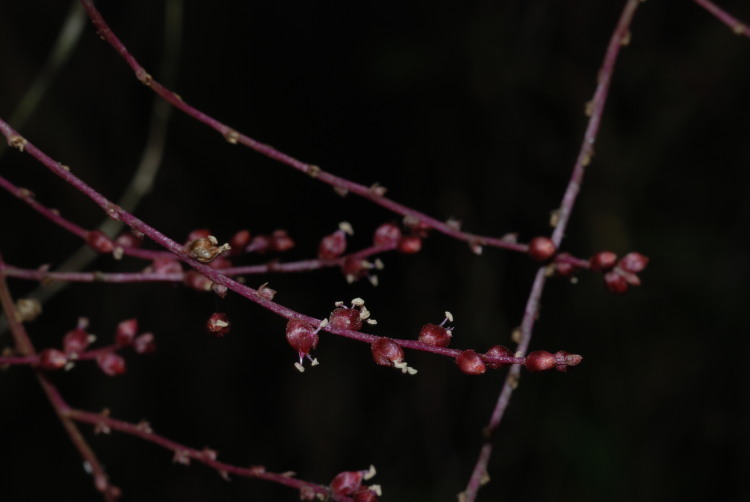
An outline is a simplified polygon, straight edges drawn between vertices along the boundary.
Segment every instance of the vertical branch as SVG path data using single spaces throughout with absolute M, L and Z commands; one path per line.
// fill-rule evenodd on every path
M 83 459 L 87 468 L 91 471 L 96 489 L 100 491 L 106 502 L 114 502 L 120 495 L 120 489 L 109 483 L 108 477 L 95 453 L 82 435 L 76 423 L 67 414 L 71 410 L 62 398 L 57 389 L 40 370 L 35 370 L 37 379 L 66 431 L 71 441 Z M 15 341 L 17 352 L 25 356 L 31 356 L 36 354 L 34 346 L 23 325 L 16 319 L 14 303 L 1 266 L 0 268 L 0 303 L 5 314 L 10 329 Z M 4 264 L 0 255 L 0 265 Z
M 557 222 L 551 238 L 558 249 L 565 234 L 571 213 L 580 189 L 586 167 L 590 162 L 594 153 L 594 146 L 598 132 L 616 61 L 621 47 L 629 42 L 629 28 L 640 0 L 628 0 L 609 42 L 598 78 L 598 83 L 592 100 L 587 107 L 590 118 L 584 134 L 584 138 L 559 210 Z M 520 367 L 512 367 L 509 371 L 489 421 L 484 430 L 485 440 L 465 491 L 460 496 L 461 502 L 474 502 L 480 486 L 487 475 L 487 466 L 492 453 L 492 437 L 503 417 L 513 392 L 518 385 L 520 374 Z M 531 340 L 532 333 L 546 279 L 544 267 L 540 267 L 537 271 L 525 309 L 521 327 L 521 335 L 515 356 L 520 357 L 525 355 Z

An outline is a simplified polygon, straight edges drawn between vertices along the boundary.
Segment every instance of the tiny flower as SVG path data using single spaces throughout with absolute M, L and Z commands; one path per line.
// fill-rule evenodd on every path
M 404 352 L 400 345 L 387 338 L 380 338 L 371 344 L 371 349 L 374 361 L 379 365 L 386 366 L 393 366 L 404 361 Z
M 231 254 L 236 255 L 242 253 L 249 244 L 251 240 L 251 234 L 247 229 L 243 229 L 234 234 L 234 236 L 230 239 L 229 244 L 231 247 Z
M 216 312 L 211 315 L 208 320 L 206 324 L 206 328 L 209 333 L 215 336 L 220 338 L 226 335 L 230 330 L 231 323 L 229 322 L 227 314 L 221 313 Z
M 193 289 L 200 291 L 210 291 L 213 285 L 213 281 L 204 275 L 199 272 L 195 270 L 188 270 L 184 275 L 183 281 L 185 285 Z
M 449 345 L 452 334 L 451 332 L 453 328 L 447 328 L 443 326 L 448 322 L 452 322 L 453 318 L 450 312 L 446 312 L 446 317 L 440 325 L 430 324 L 426 324 L 421 329 L 418 338 L 419 341 L 426 344 L 439 347 L 446 347 Z
M 273 250 L 277 252 L 283 252 L 293 248 L 295 244 L 292 238 L 287 234 L 286 230 L 275 230 L 270 237 L 269 247 Z
M 141 246 L 142 240 L 135 235 L 131 232 L 125 232 L 118 236 L 115 242 L 116 245 L 123 248 L 137 248 Z
M 179 261 L 173 258 L 165 257 L 157 257 L 152 263 L 149 268 L 156 274 L 175 274 L 182 273 L 182 267 Z
M 609 292 L 615 294 L 623 294 L 627 292 L 629 288 L 628 282 L 624 276 L 615 270 L 605 273 L 604 278 L 605 284 Z
M 340 229 L 335 232 L 324 237 L 321 241 L 318 248 L 318 258 L 322 260 L 332 260 L 337 258 L 345 252 L 347 246 L 346 237 L 346 233 Z
M 337 501 L 340 497 L 351 495 L 360 488 L 364 475 L 363 471 L 344 471 L 335 476 L 330 485 L 332 494 Z

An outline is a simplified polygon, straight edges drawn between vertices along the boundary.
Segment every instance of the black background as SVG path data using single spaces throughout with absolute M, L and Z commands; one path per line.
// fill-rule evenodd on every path
M 483 500 L 747 500 L 748 446 L 748 280 L 750 44 L 691 2 L 648 1 L 636 13 L 630 42 L 618 62 L 596 150 L 563 249 L 584 258 L 599 250 L 640 251 L 652 259 L 641 286 L 621 298 L 607 295 L 597 274 L 583 273 L 577 285 L 553 280 L 546 289 L 531 348 L 582 353 L 585 362 L 568 373 L 524 375 L 499 432 Z M 559 204 L 585 129 L 584 103 L 591 98 L 603 53 L 624 2 L 550 1 L 279 2 L 185 2 L 182 44 L 175 89 L 186 101 L 255 138 L 331 172 L 365 184 L 381 182 L 392 198 L 439 218 L 457 217 L 468 231 L 491 235 L 518 232 L 522 241 L 549 232 L 548 215 Z M 110 379 L 89 363 L 53 377 L 71 405 L 132 421 L 147 419 L 158 433 L 195 447 L 211 446 L 227 462 L 295 472 L 303 479 L 325 483 L 340 471 L 377 466 L 386 501 L 452 501 L 467 481 L 505 372 L 469 378 L 448 360 L 417 352 L 406 357 L 420 373 L 412 378 L 373 364 L 365 345 L 324 334 L 316 354 L 322 365 L 300 376 L 292 366 L 296 356 L 284 340 L 284 321 L 235 295 L 222 300 L 172 285 L 74 285 L 47 302 L 44 315 L 28 327 L 37 348 L 55 346 L 80 315 L 90 318 L 92 331 L 106 343 L 119 320 L 136 316 L 144 330 L 156 332 L 159 351 L 151 356 L 127 355 L 128 374 Z M 241 227 L 259 233 L 284 227 L 299 243 L 284 259 L 312 258 L 320 238 L 346 219 L 356 228 L 352 248 L 366 246 L 376 225 L 398 218 L 353 195 L 342 199 L 328 187 L 246 149 L 228 145 L 218 134 L 178 112 L 171 118 L 163 162 L 154 187 L 135 214 L 180 242 L 194 228 L 207 227 L 224 241 Z M 536 266 L 526 256 L 490 249 L 475 257 L 464 244 L 434 234 L 418 256 L 386 255 L 378 289 L 363 281 L 350 287 L 335 269 L 299 275 L 247 278 L 251 286 L 269 280 L 281 304 L 323 318 L 336 301 L 363 296 L 379 324 L 370 332 L 401 338 L 414 337 L 423 323 L 441 321 L 444 309 L 456 315 L 454 346 L 482 350 L 508 340 L 521 315 Z M 141 156 L 154 97 L 88 25 L 76 50 L 21 133 L 111 199 L 119 197 Z M 89 477 L 29 370 L 14 367 L 0 375 L 0 497 L 4 500 L 98 500 Z M 170 452 L 122 434 L 95 436 L 85 424 L 82 428 L 127 500 L 298 500 L 294 490 L 250 479 L 226 481 L 206 467 L 173 465 Z M 7 119 L 42 68 L 69 5 L 62 2 L 4 2 L 0 8 L 0 115 Z M 0 248 L 7 263 L 31 268 L 60 262 L 81 244 L 7 194 L 0 194 Z M 158 80 L 163 51 L 164 15 L 162 2 L 99 2 L 105 17 L 131 51 Z M 100 210 L 28 157 L 7 150 L 0 159 L 0 173 L 88 229 L 104 218 Z M 209 338 L 202 325 L 213 310 L 227 311 L 235 326 L 226 339 Z M 135 271 L 145 263 L 100 257 L 88 269 Z M 750 20 L 747 2 L 722 2 L 739 17 Z M 13 295 L 24 296 L 36 285 L 12 279 Z M 13 345 L 5 331 L 0 346 Z

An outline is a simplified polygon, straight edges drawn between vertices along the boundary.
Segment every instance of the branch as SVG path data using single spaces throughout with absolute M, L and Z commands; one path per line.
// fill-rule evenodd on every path
M 629 27 L 640 0 L 628 0 L 609 42 L 598 78 L 598 84 L 589 108 L 590 117 L 581 147 L 562 201 L 552 239 L 558 249 L 564 236 L 574 204 L 578 195 L 585 171 L 593 156 L 593 150 L 617 57 L 622 46 L 629 42 Z M 481 484 L 486 477 L 487 467 L 492 451 L 492 437 L 503 417 L 513 391 L 517 388 L 520 376 L 519 366 L 510 369 L 489 421 L 484 430 L 486 438 L 466 488 L 460 495 L 461 502 L 474 502 Z M 546 279 L 544 268 L 540 268 L 536 274 L 525 309 L 521 329 L 521 336 L 517 347 L 516 356 L 523 356 L 528 349 Z
M 719 7 L 709 0 L 694 0 L 695 2 L 717 18 L 731 29 L 735 34 L 744 36 L 750 38 L 750 29 L 747 25 Z

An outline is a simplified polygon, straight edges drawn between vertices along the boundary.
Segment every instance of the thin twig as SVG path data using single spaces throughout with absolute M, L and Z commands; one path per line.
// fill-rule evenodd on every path
M 750 27 L 745 23 L 739 20 L 724 10 L 719 7 L 709 0 L 693 0 L 699 5 L 709 12 L 730 28 L 735 34 L 744 36 L 750 38 Z
M 611 37 L 598 78 L 598 82 L 590 108 L 591 115 L 585 132 L 583 141 L 559 210 L 557 223 L 552 235 L 552 239 L 558 249 L 564 236 L 572 209 L 580 189 L 586 167 L 593 157 L 593 149 L 599 128 L 616 60 L 621 47 L 629 41 L 629 27 L 640 0 L 628 0 Z M 503 417 L 513 391 L 517 387 L 520 376 L 520 368 L 516 366 L 510 369 L 488 423 L 485 429 L 485 440 L 465 490 L 462 494 L 462 502 L 474 502 L 483 479 L 486 477 L 487 467 L 492 451 L 492 438 Z M 523 356 L 527 352 L 546 279 L 544 268 L 540 268 L 536 274 L 525 309 L 521 329 L 521 336 L 517 347 L 516 356 Z

